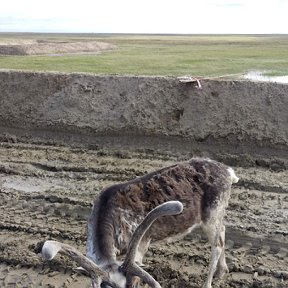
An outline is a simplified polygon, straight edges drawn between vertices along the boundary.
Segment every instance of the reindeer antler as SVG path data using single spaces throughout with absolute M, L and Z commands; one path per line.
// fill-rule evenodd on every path
M 136 229 L 129 244 L 128 249 L 124 263 L 119 268 L 119 272 L 125 275 L 128 284 L 131 283 L 133 276 L 139 276 L 142 280 L 153 288 L 161 288 L 160 284 L 148 273 L 138 266 L 135 261 L 136 252 L 141 241 L 146 232 L 156 219 L 162 216 L 180 214 L 183 209 L 182 203 L 178 201 L 170 201 L 156 207 L 150 212 L 147 215 Z M 47 240 L 42 247 L 42 254 L 45 259 L 50 260 L 54 258 L 59 253 L 67 256 L 77 262 L 80 266 L 84 268 L 95 282 L 98 288 L 99 286 L 104 283 L 112 288 L 122 288 L 111 279 L 108 272 L 104 271 L 91 260 L 85 256 L 79 251 L 68 244 L 64 244 L 57 241 Z
M 127 282 L 131 281 L 133 276 L 137 276 L 139 277 L 152 288 L 161 288 L 160 284 L 148 273 L 140 267 L 135 263 L 136 252 L 141 241 L 146 232 L 157 218 L 168 215 L 173 215 L 180 214 L 183 210 L 183 206 L 181 202 L 177 201 L 169 201 L 158 206 L 148 213 L 144 219 L 136 229 L 130 241 L 124 262 L 119 269 L 123 273 L 124 273 L 127 279 Z
M 70 245 L 61 243 L 57 241 L 47 240 L 44 244 L 42 248 L 42 253 L 43 257 L 47 260 L 51 260 L 59 253 L 67 256 L 74 260 L 78 264 L 86 270 L 93 280 L 94 280 L 98 283 L 102 283 L 104 282 L 108 284 L 113 288 L 121 288 L 120 286 L 109 279 L 109 276 L 107 272 L 98 267 L 95 263 L 85 256 L 79 251 Z

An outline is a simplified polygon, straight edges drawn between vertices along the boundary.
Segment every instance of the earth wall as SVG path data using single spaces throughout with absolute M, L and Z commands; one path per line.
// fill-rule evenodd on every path
M 196 83 L 182 83 L 176 78 L 154 77 L 99 76 L 83 74 L 40 73 L 1 71 L 0 76 L 0 133 L 2 137 L 14 137 L 60 141 L 93 145 L 102 142 L 124 145 L 161 146 L 165 145 L 176 146 L 180 149 L 198 149 L 231 151 L 235 153 L 262 154 L 283 156 L 287 155 L 288 147 L 288 85 L 272 83 L 258 83 L 245 81 L 201 80 L 201 90 Z

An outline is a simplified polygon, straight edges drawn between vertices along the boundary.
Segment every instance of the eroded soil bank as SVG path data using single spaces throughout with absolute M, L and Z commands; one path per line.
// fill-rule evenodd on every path
M 91 209 L 91 203 L 103 187 L 130 179 L 161 167 L 197 156 L 210 156 L 233 166 L 241 180 L 234 187 L 226 218 L 227 230 L 227 260 L 230 272 L 223 280 L 214 280 L 214 287 L 281 287 L 288 287 L 288 217 L 287 128 L 288 86 L 263 83 L 213 81 L 203 81 L 201 91 L 192 83 L 181 83 L 176 79 L 136 77 L 105 77 L 86 75 L 0 72 L 0 119 L 1 123 L 0 164 L 0 287 L 89 287 L 89 279 L 79 275 L 73 270 L 77 265 L 61 256 L 50 262 L 44 262 L 37 252 L 37 242 L 47 239 L 56 239 L 73 245 L 84 252 L 86 237 L 86 221 Z M 200 287 L 205 279 L 211 249 L 201 231 L 196 231 L 183 240 L 168 244 L 154 244 L 149 251 L 145 262 L 147 270 L 160 281 L 163 287 Z
M 175 78 L 98 76 L 93 75 L 10 72 L 0 72 L 0 121 L 3 131 L 10 132 L 24 137 L 38 137 L 55 141 L 77 142 L 94 144 L 104 141 L 104 143 L 123 144 L 147 147 L 148 143 L 162 147 L 164 142 L 174 146 L 183 145 L 179 148 L 191 151 L 195 148 L 217 151 L 233 151 L 239 153 L 282 156 L 287 154 L 288 140 L 288 96 L 288 85 L 271 83 L 255 83 L 244 81 L 219 81 L 205 80 L 201 81 L 202 89 L 197 89 L 196 83 L 181 83 Z
M 116 46 L 108 43 L 96 41 L 59 41 L 31 40 L 20 40 L 10 39 L 12 40 L 7 40 L 7 42 L 3 44 L 2 42 L 0 45 L 0 55 L 48 55 L 52 56 L 54 55 L 71 54 L 75 53 L 79 54 L 84 53 L 94 53 L 92 54 L 100 53 L 104 51 L 116 49 Z

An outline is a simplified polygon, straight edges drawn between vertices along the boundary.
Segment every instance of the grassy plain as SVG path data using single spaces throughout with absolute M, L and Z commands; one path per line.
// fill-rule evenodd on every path
M 251 70 L 261 70 L 270 75 L 288 75 L 288 35 L 134 35 L 112 34 L 42 34 L 0 33 L 0 45 L 9 39 L 22 40 L 69 41 L 84 41 L 99 40 L 117 45 L 117 50 L 107 51 L 100 54 L 74 54 L 30 56 L 0 56 L 0 69 L 9 69 L 43 71 L 78 72 L 85 72 L 101 74 L 140 75 L 166 75 L 170 76 L 189 75 L 211 77 L 233 74 L 244 73 Z

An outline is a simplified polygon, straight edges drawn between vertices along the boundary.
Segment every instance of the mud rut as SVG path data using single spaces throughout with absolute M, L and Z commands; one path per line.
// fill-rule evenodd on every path
M 0 143 L 0 228 L 0 287 L 89 287 L 90 279 L 77 274 L 73 269 L 77 266 L 72 261 L 59 257 L 50 262 L 44 262 L 38 253 L 37 242 L 46 239 L 56 239 L 73 245 L 84 252 L 86 237 L 86 220 L 90 212 L 92 202 L 98 192 L 104 187 L 113 183 L 127 180 L 155 169 L 188 158 L 192 155 L 179 154 L 175 156 L 171 153 L 148 150 L 129 151 L 108 149 L 100 147 L 90 150 L 60 146 L 53 146 L 11 143 Z M 241 180 L 234 188 L 226 217 L 227 229 L 227 260 L 230 272 L 223 280 L 214 280 L 214 287 L 288 287 L 288 178 L 287 171 L 274 172 L 263 168 L 252 168 L 234 167 Z M 200 230 L 194 232 L 183 240 L 174 243 L 156 244 L 151 247 L 146 258 L 146 269 L 156 277 L 164 287 L 200 287 L 205 278 L 210 254 L 210 248 Z

